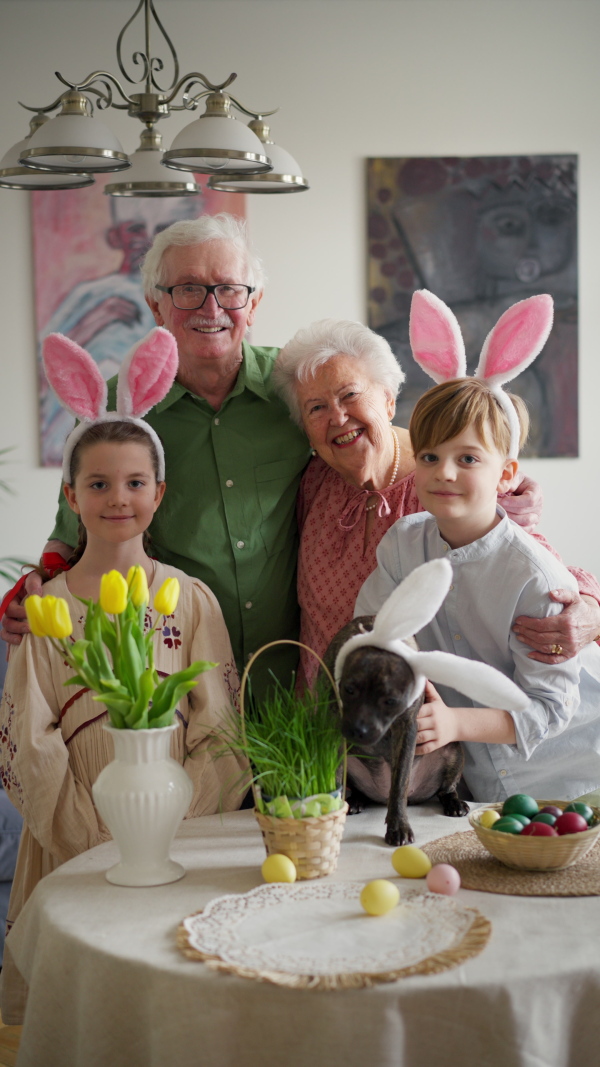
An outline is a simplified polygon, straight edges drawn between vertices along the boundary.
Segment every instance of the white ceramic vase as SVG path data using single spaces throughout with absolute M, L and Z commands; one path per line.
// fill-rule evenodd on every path
M 156 729 L 119 729 L 104 725 L 114 742 L 115 758 L 101 772 L 92 788 L 94 802 L 119 848 L 122 860 L 106 872 L 106 879 L 113 884 L 127 886 L 154 886 L 176 881 L 184 876 L 186 869 L 169 858 L 169 850 L 176 831 L 191 802 L 193 785 L 182 766 L 169 756 L 171 735 L 178 728 L 176 724 Z

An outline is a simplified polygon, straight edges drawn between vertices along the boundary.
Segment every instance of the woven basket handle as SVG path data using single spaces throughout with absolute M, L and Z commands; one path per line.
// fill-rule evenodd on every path
M 326 674 L 331 685 L 338 707 L 341 716 L 343 712 L 342 704 L 340 699 L 338 687 L 330 671 L 319 655 L 307 645 L 292 639 L 278 639 L 262 646 L 259 650 L 252 655 L 245 667 L 241 678 L 240 697 L 241 728 L 244 745 L 248 744 L 245 725 L 245 696 L 250 670 L 255 661 L 262 653 L 270 648 L 283 644 L 292 645 L 309 652 L 316 658 Z M 342 738 L 343 752 L 343 765 L 342 798 L 345 801 L 347 777 L 347 746 L 344 738 Z M 255 806 L 258 807 L 258 797 L 254 780 L 252 780 L 251 785 Z

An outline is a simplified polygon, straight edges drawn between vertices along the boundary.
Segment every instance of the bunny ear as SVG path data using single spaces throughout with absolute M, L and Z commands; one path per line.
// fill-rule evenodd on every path
M 414 655 L 414 666 L 418 671 L 426 675 L 431 681 L 446 685 L 469 697 L 484 707 L 496 707 L 509 711 L 525 711 L 529 706 L 529 700 L 520 688 L 501 672 L 482 662 L 469 660 L 445 652 L 425 652 Z
M 46 375 L 51 386 L 66 409 L 77 418 L 90 421 L 98 418 L 106 411 L 107 395 L 107 385 L 91 355 L 69 338 L 59 333 L 47 335 L 43 343 L 42 354 Z
M 417 290 L 412 296 L 409 327 L 410 342 L 414 358 L 418 365 L 437 383 L 466 375 L 466 360 L 464 344 L 459 325 L 452 311 L 434 294 L 426 290 Z
M 167 330 L 161 327 L 156 327 L 131 350 L 124 360 L 118 375 L 117 396 L 117 411 L 120 416 L 141 418 L 157 403 L 165 397 L 172 385 L 178 368 L 178 357 L 177 346 L 174 336 Z
M 382 639 L 387 643 L 415 635 L 435 616 L 446 596 L 452 580 L 452 568 L 448 560 L 440 559 L 423 564 L 410 573 L 388 598 L 376 616 L 371 636 L 376 644 Z
M 541 351 L 551 331 L 553 320 L 553 300 L 549 294 L 541 294 L 516 303 L 507 309 L 487 336 L 483 346 L 475 376 L 485 380 L 491 385 L 501 385 L 511 380 L 529 366 Z

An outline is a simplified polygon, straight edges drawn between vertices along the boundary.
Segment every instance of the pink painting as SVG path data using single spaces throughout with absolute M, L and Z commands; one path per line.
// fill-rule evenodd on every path
M 203 191 L 200 196 L 153 198 L 104 196 L 103 188 L 115 175 L 97 176 L 94 185 L 83 189 L 32 193 L 32 217 L 37 334 L 39 345 L 48 333 L 59 332 L 68 335 L 92 354 L 106 379 L 115 375 L 127 350 L 154 326 L 154 320 L 143 296 L 139 265 L 155 234 L 177 220 L 225 211 L 245 217 L 245 197 L 237 194 L 218 193 L 206 187 L 206 176 L 195 176 Z M 64 441 L 73 424 L 73 418 L 62 409 L 47 382 L 38 356 L 39 375 L 41 462 L 43 466 L 60 466 Z

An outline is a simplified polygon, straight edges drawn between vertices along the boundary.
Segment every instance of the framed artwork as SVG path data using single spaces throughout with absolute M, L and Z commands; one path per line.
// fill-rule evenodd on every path
M 387 339 L 407 376 L 397 406 L 397 423 L 406 426 L 416 399 L 433 383 L 413 361 L 407 335 L 412 292 L 427 287 L 453 309 L 465 339 L 469 373 L 473 373 L 485 336 L 508 306 L 533 294 L 550 293 L 555 301 L 555 317 L 552 333 L 540 357 L 508 387 L 527 402 L 531 420 L 530 438 L 523 454 L 543 457 L 578 456 L 577 170 L 577 155 L 538 155 L 504 157 L 376 158 L 368 160 L 368 319 L 370 327 Z
M 156 324 L 144 298 L 139 268 L 141 260 L 158 232 L 178 220 L 224 211 L 245 217 L 245 196 L 215 192 L 206 187 L 207 176 L 195 176 L 203 191 L 199 196 L 154 198 L 104 196 L 103 187 L 115 177 L 110 174 L 96 177 L 95 185 L 77 190 L 32 192 L 32 220 L 39 383 L 41 466 L 61 466 L 64 441 L 75 421 L 61 406 L 46 381 L 41 360 L 41 343 L 47 334 L 57 331 L 66 334 L 91 353 L 106 380 L 115 374 L 128 350 Z

